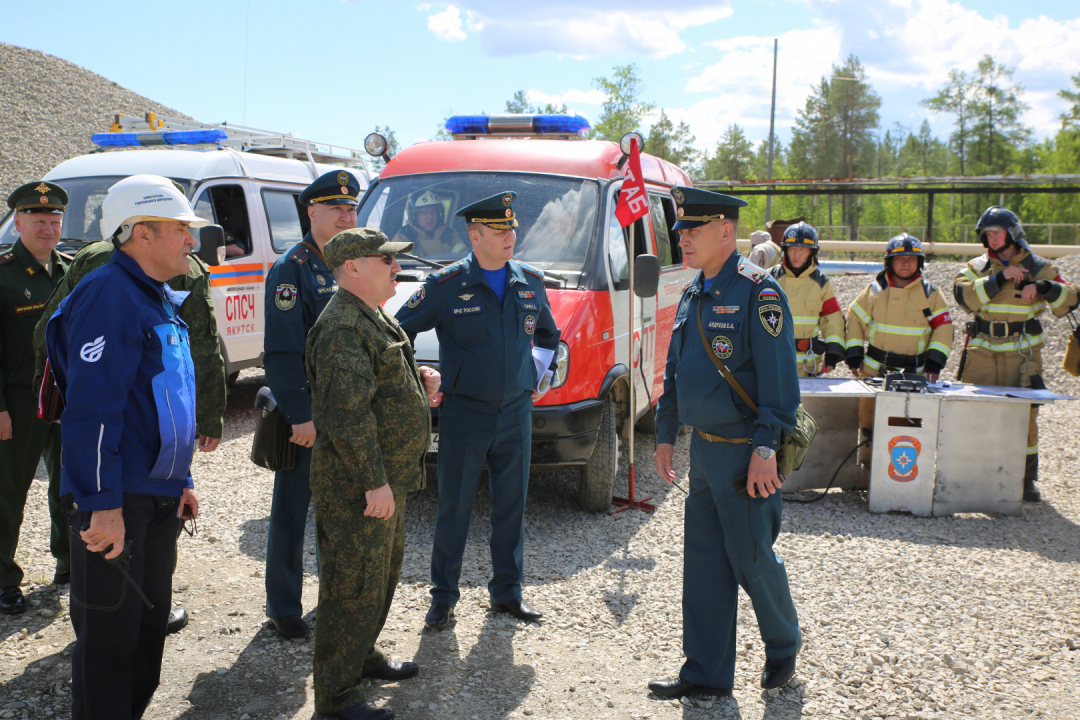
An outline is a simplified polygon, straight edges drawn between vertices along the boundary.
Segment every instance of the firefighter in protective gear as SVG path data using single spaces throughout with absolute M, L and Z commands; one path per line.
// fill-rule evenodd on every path
M 961 381 L 967 383 L 1021 387 L 1043 388 L 1041 351 L 1044 340 L 1039 316 L 1048 306 L 1056 317 L 1065 315 L 1078 306 L 1077 286 L 1065 281 L 1049 261 L 1032 253 L 1018 217 L 1007 209 L 995 206 L 987 209 L 978 220 L 976 230 L 988 252 L 968 262 L 954 280 L 954 296 L 959 304 L 976 318 L 967 324 L 967 340 L 962 366 Z M 1042 497 L 1035 486 L 1038 474 L 1038 405 L 1032 405 L 1029 424 L 1023 497 L 1025 501 L 1038 502 Z
M 414 244 L 416 254 L 423 256 L 448 253 L 466 253 L 470 249 L 445 222 L 445 207 L 442 200 L 430 190 L 425 190 L 417 197 L 410 199 L 408 223 L 395 235 L 394 242 L 405 242 Z
M 847 365 L 864 376 L 884 375 L 890 372 L 924 373 L 929 381 L 936 382 L 947 362 L 953 339 L 953 328 L 945 297 L 941 290 L 921 275 L 926 260 L 921 241 L 906 232 L 888 241 L 884 260 L 885 268 L 860 294 L 849 308 L 847 316 Z
M 771 268 L 780 262 L 782 253 L 781 248 L 772 241 L 769 233 L 764 231 L 756 231 L 751 234 L 750 238 L 752 249 L 748 257 L 749 261 L 765 269 Z
M 770 273 L 785 292 L 793 315 L 799 377 L 813 377 L 829 373 L 843 359 L 845 351 L 845 329 L 844 318 L 830 279 L 820 269 L 817 264 L 819 241 L 816 229 L 804 221 L 786 228 L 782 244 L 784 261 L 770 269 Z

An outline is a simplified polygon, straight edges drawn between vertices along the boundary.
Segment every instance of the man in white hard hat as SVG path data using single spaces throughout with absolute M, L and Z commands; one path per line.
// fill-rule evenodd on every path
M 187 327 L 176 313 L 188 293 L 173 291 L 165 281 L 189 271 L 188 255 L 195 242 L 188 229 L 208 224 L 193 213 L 185 196 L 171 180 L 157 176 L 137 174 L 113 185 L 103 203 L 102 233 L 119 244 L 112 262 L 88 274 L 52 315 L 46 329 L 47 354 L 66 407 L 61 418 L 64 463 L 61 478 L 61 504 L 73 537 L 71 567 L 72 578 L 70 612 L 77 639 L 72 656 L 72 717 L 90 720 L 132 720 L 141 717 L 159 683 L 163 647 L 171 601 L 171 581 L 178 523 L 199 514 L 190 471 L 196 441 L 195 384 Z

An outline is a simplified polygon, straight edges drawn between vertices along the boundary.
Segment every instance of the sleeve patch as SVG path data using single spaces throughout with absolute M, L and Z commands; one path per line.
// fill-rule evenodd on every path
M 765 304 L 758 307 L 758 311 L 759 319 L 762 325 L 769 334 L 773 337 L 778 337 L 783 327 L 783 314 L 781 306 L 777 304 Z
M 757 299 L 760 302 L 775 302 L 779 300 L 779 293 L 773 288 L 767 287 L 761 290 Z
M 837 299 L 834 297 L 825 301 L 820 312 L 820 316 L 825 316 L 834 313 L 841 312 L 841 307 Z
M 948 310 L 944 310 L 931 316 L 929 322 L 932 329 L 936 329 L 941 326 L 947 324 L 951 324 L 952 322 L 951 316 Z
M 296 286 L 289 284 L 280 284 L 275 291 L 275 304 L 277 308 L 283 311 L 291 310 L 296 304 L 298 294 Z
M 407 303 L 407 308 L 414 308 L 424 300 L 426 296 L 426 290 L 425 286 L 421 286 L 410 298 Z

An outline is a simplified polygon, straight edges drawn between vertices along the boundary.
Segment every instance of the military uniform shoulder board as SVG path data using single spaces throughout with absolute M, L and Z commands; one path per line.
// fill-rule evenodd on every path
M 309 249 L 305 246 L 301 246 L 301 248 L 292 255 L 290 259 L 294 262 L 301 265 L 307 262 L 310 258 L 311 254 Z
M 768 273 L 762 268 L 745 260 L 739 263 L 738 270 L 739 274 L 749 279 L 756 284 L 760 284 Z
M 0 255 L 0 265 L 8 263 L 16 259 L 16 255 L 12 252 L 8 252 Z
M 694 279 L 688 279 L 683 285 L 681 291 L 684 295 L 692 283 Z
M 449 265 L 438 271 L 430 275 L 429 278 L 434 280 L 440 284 L 450 277 L 462 271 L 464 265 L 459 261 Z
M 518 261 L 514 261 L 520 266 L 522 270 L 529 273 L 541 278 L 545 278 L 543 271 L 540 270 L 531 266 L 526 263 Z

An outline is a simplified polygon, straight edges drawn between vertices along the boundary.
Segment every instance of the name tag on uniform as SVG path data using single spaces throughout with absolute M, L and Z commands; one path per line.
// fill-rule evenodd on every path
M 451 309 L 452 315 L 461 316 L 481 313 L 483 310 L 483 306 L 471 306 L 467 307 L 456 307 Z
M 539 312 L 539 304 L 534 302 L 520 302 L 519 300 L 518 305 L 521 310 L 526 311 Z
M 321 287 L 315 288 L 316 294 L 321 296 L 322 295 L 337 293 L 338 287 L 335 283 L 335 285 L 327 287 Z
M 718 330 L 737 331 L 740 324 L 738 321 L 708 321 L 705 326 L 711 330 Z

